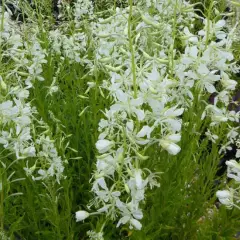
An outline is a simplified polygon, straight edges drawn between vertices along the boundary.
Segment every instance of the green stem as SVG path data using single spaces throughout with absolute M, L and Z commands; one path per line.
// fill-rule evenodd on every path
M 2 14 L 1 18 L 1 22 L 0 35 L 0 41 L 2 41 L 2 34 L 4 30 L 4 19 L 5 5 L 5 0 L 2 0 L 2 10 L 1 14 Z M 0 42 L 0 62 L 2 62 L 2 42 Z
M 5 230 L 4 229 L 4 210 L 3 212 L 4 204 L 4 191 L 3 187 L 4 183 L 3 184 L 4 179 L 3 178 L 3 174 L 1 174 L 1 187 L 0 192 L 1 190 L 0 195 L 1 193 L 0 199 L 1 203 L 0 204 L 0 220 L 1 224 L 0 222 L 1 231 Z
M 122 128 L 123 140 L 124 144 L 123 145 L 123 149 L 122 158 L 124 158 L 119 160 L 121 160 L 120 163 L 118 171 L 118 180 L 116 186 L 119 188 L 121 186 L 122 174 L 124 162 L 125 155 L 127 150 L 127 146 L 126 137 L 127 139 L 126 133 L 124 127 Z
M 208 44 L 210 32 L 210 19 L 213 6 L 213 2 L 211 1 L 208 11 L 207 22 L 206 37 L 205 45 L 205 49 L 206 49 Z
M 129 43 L 129 47 L 131 54 L 131 60 L 132 70 L 133 82 L 134 98 L 137 98 L 137 85 L 136 74 L 135 57 L 133 43 L 131 33 L 131 25 L 132 13 L 133 1 L 131 0 L 129 0 L 129 9 L 128 26 L 128 35 Z
M 174 70 L 174 49 L 176 34 L 177 28 L 176 30 L 177 22 L 177 11 L 178 3 L 177 5 L 178 0 L 176 0 L 175 6 L 174 9 L 174 14 L 173 25 L 172 36 L 173 42 L 171 48 L 170 47 L 171 53 L 171 75 L 173 78 Z

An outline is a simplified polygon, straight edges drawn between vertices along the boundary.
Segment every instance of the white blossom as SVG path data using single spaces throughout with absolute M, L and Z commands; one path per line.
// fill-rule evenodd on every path
M 86 211 L 78 211 L 74 214 L 76 214 L 76 220 L 77 222 L 82 221 L 89 217 L 90 214 Z

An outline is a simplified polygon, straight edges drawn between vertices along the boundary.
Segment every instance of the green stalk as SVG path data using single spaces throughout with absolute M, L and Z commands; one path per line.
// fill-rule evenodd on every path
M 2 182 L 4 181 L 3 172 L 1 175 L 1 180 L 0 199 L 1 203 L 0 201 L 0 227 L 2 232 L 4 229 L 4 210 L 3 212 L 4 204 L 4 191 L 3 187 L 4 183 Z
M 2 34 L 4 30 L 4 19 L 5 5 L 5 0 L 2 0 L 2 11 L 1 22 L 0 35 L 0 39 L 2 39 Z M 0 60 L 3 60 L 2 59 L 2 42 L 0 45 Z M 1 63 L 2 61 L 0 61 Z
M 210 18 L 213 6 L 213 3 L 212 0 L 209 6 L 207 19 L 207 23 L 206 36 L 205 48 L 207 48 L 208 43 L 209 39 L 210 31 Z
M 174 13 L 173 26 L 172 37 L 173 41 L 170 51 L 171 49 L 171 75 L 173 78 L 174 70 L 174 47 L 176 35 L 177 18 L 177 4 L 178 0 L 176 0 L 175 6 L 174 9 Z
M 131 0 L 129 0 L 129 9 L 128 26 L 128 35 L 129 43 L 129 47 L 131 54 L 132 73 L 133 79 L 134 98 L 137 98 L 137 85 L 136 74 L 135 57 L 133 43 L 131 33 L 131 25 L 132 13 L 133 1 Z

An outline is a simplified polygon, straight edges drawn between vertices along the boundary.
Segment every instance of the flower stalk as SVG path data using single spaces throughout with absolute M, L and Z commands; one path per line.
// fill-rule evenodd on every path
M 137 83 L 136 71 L 135 58 L 135 53 L 133 43 L 131 27 L 132 29 L 132 24 L 133 6 L 133 0 L 129 0 L 129 7 L 128 24 L 128 35 L 129 47 L 131 54 L 131 66 L 132 74 L 133 84 L 134 98 L 137 98 L 137 88 L 138 90 Z

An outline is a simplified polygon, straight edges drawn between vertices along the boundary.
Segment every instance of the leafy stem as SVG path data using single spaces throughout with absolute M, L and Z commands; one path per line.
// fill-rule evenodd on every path
M 128 25 L 128 35 L 129 43 L 129 47 L 131 54 L 131 58 L 132 72 L 133 82 L 134 98 L 137 98 L 137 85 L 136 74 L 135 57 L 134 49 L 133 44 L 131 30 L 132 11 L 133 7 L 133 1 L 131 0 L 129 0 L 129 8 Z

